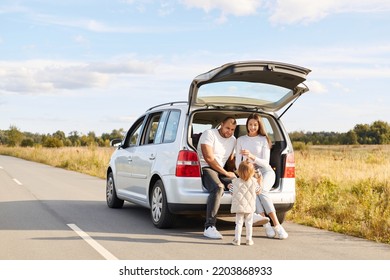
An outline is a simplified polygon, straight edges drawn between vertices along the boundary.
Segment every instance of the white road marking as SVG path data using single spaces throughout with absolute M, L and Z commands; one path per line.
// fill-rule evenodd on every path
M 74 231 L 82 238 L 93 248 L 101 255 L 107 260 L 118 260 L 118 259 L 102 246 L 86 233 L 80 229 L 77 225 L 73 224 L 67 224 L 67 226 L 68 226 Z
M 20 181 L 15 178 L 13 178 L 13 181 L 17 184 L 21 186 L 22 185 L 23 185 Z

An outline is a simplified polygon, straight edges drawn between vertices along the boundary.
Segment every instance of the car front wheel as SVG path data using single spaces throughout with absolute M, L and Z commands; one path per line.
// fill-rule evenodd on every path
M 151 215 L 153 223 L 157 228 L 168 228 L 172 226 L 175 217 L 169 210 L 164 186 L 161 180 L 157 180 L 154 185 L 152 191 L 151 199 L 150 203 Z

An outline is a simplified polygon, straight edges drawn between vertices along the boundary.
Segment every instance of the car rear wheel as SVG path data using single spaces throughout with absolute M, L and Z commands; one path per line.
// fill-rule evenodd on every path
M 124 200 L 118 198 L 116 192 L 114 180 L 112 172 L 110 172 L 107 177 L 106 188 L 106 200 L 108 207 L 113 208 L 120 208 L 123 206 L 124 202 Z
M 151 215 L 153 223 L 157 228 L 168 228 L 172 226 L 175 217 L 169 210 L 164 186 L 161 180 L 157 180 L 154 185 L 152 191 L 151 199 L 150 203 Z
M 286 214 L 286 212 L 277 212 L 276 214 L 280 224 L 282 224 L 284 222 Z

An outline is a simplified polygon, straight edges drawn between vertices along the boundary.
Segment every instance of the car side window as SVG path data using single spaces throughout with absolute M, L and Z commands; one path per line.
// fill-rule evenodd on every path
M 148 121 L 145 131 L 145 135 L 144 140 L 142 143 L 143 145 L 150 144 L 156 144 L 161 143 L 162 133 L 164 128 L 166 116 L 167 112 L 159 112 L 150 115 Z
M 174 110 L 172 111 L 171 111 L 168 118 L 166 127 L 163 139 L 163 143 L 167 143 L 174 142 L 176 138 L 178 127 L 179 122 L 180 118 L 180 111 Z
M 139 141 L 141 133 L 143 121 L 144 121 L 144 117 L 138 119 L 131 127 L 128 132 L 125 139 L 124 145 L 125 149 L 127 147 L 136 146 Z

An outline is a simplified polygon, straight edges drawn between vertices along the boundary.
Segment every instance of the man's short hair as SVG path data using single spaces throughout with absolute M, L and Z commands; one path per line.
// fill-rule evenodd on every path
M 228 116 L 221 122 L 224 124 L 230 120 L 231 120 L 231 121 L 233 125 L 237 125 L 236 119 L 234 117 Z

